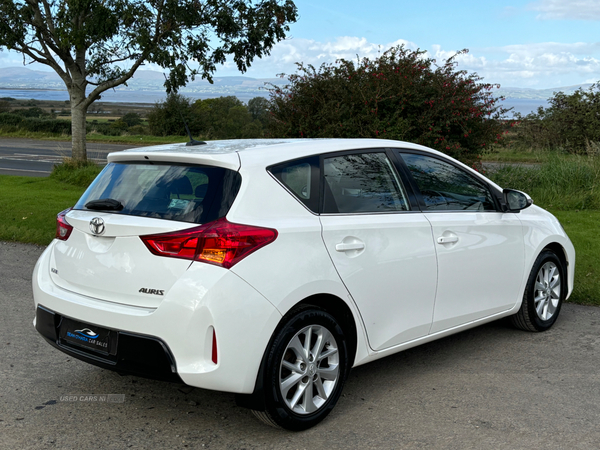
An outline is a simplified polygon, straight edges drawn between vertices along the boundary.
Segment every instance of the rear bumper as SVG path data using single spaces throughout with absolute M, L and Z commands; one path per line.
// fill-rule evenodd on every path
M 115 371 L 119 373 L 172 382 L 184 383 L 177 373 L 175 360 L 167 345 L 158 338 L 133 334 L 115 330 L 117 338 L 116 355 L 105 355 L 70 344 L 59 337 L 59 331 L 64 317 L 38 304 L 36 311 L 36 329 L 52 346 L 73 357 L 102 368 Z
M 95 299 L 59 287 L 52 281 L 49 262 L 53 244 L 50 245 L 35 265 L 32 283 L 36 315 L 36 328 L 51 345 L 74 357 L 104 368 L 146 377 L 182 382 L 188 385 L 207 389 L 246 394 L 253 393 L 262 357 L 270 339 L 282 316 L 277 309 L 250 285 L 229 270 L 203 263 L 193 263 L 169 291 L 157 308 L 145 308 Z M 119 332 L 119 353 L 113 358 L 99 357 L 60 340 L 56 333 L 63 317 Z M 212 347 L 213 331 L 216 336 L 218 357 L 217 364 L 212 361 Z M 155 365 L 145 359 L 157 358 L 161 361 Z M 121 337 L 129 344 L 121 350 Z M 42 306 L 47 312 L 36 312 Z

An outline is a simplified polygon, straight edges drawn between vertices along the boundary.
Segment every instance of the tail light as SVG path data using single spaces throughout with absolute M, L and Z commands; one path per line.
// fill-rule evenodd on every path
M 201 226 L 175 232 L 161 234 L 141 236 L 142 241 L 152 253 L 158 256 L 178 258 L 204 262 L 220 266 L 228 269 L 253 252 L 275 240 L 279 234 L 274 229 L 231 223 L 223 218 Z
M 56 231 L 55 238 L 61 240 L 66 241 L 69 237 L 73 229 L 73 228 L 67 221 L 65 216 L 73 208 L 69 208 L 57 214 L 56 225 Z

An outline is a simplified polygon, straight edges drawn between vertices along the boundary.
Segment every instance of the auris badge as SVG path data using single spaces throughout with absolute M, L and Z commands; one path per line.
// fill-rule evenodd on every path
M 104 221 L 103 219 L 99 217 L 94 217 L 90 222 L 90 228 L 91 232 L 95 235 L 101 235 L 103 234 L 105 230 L 105 226 Z

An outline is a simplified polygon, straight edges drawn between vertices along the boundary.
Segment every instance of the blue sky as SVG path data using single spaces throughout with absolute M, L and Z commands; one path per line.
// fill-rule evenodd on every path
M 413 49 L 419 48 L 427 51 L 429 56 L 441 60 L 464 48 L 469 49 L 469 54 L 458 57 L 459 67 L 483 76 L 485 82 L 498 83 L 506 87 L 552 88 L 600 81 L 600 0 L 503 0 L 491 1 L 457 0 L 453 1 L 429 0 L 408 1 L 394 0 L 295 0 L 299 13 L 299 22 L 292 24 L 288 39 L 276 45 L 270 56 L 256 61 L 245 75 L 256 77 L 272 77 L 279 73 L 294 73 L 296 60 L 319 66 L 322 62 L 333 62 L 336 58 L 376 57 L 378 52 L 402 43 Z M 23 64 L 20 55 L 5 51 L 0 53 L 0 66 L 5 67 Z M 227 64 L 216 72 L 218 76 L 239 75 L 233 64 Z

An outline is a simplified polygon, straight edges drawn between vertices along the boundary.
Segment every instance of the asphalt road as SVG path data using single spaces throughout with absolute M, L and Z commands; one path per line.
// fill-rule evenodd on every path
M 49 346 L 31 326 L 34 313 L 30 279 L 33 266 L 43 248 L 0 241 L 0 449 L 110 449 L 135 448 L 294 449 L 483 449 L 598 449 L 600 445 L 600 308 L 566 304 L 556 325 L 546 333 L 530 333 L 514 330 L 502 320 L 353 369 L 337 407 L 322 424 L 306 432 L 294 433 L 268 428 L 253 417 L 249 411 L 235 406 L 233 394 L 206 391 L 179 385 L 121 376 L 72 359 Z M 99 402 L 90 397 L 105 394 L 121 395 L 123 402 Z
M 71 156 L 71 143 L 64 141 L 47 141 L 31 139 L 0 138 L 0 174 L 43 177 L 50 174 L 54 165 L 60 163 L 64 157 Z M 131 145 L 88 143 L 87 148 L 88 158 L 96 161 L 101 164 L 106 162 L 106 155 L 111 152 L 136 147 Z

